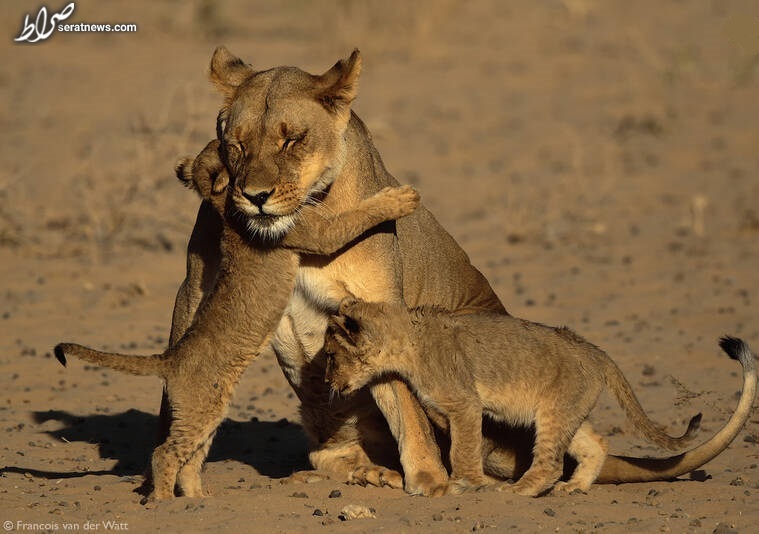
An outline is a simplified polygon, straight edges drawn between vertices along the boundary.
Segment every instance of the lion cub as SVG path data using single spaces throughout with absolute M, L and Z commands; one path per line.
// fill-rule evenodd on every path
M 193 497 L 203 496 L 199 473 L 217 427 L 224 417 L 233 389 L 250 361 L 263 349 L 279 323 L 294 287 L 299 260 L 296 250 L 324 255 L 332 254 L 377 224 L 411 214 L 419 204 L 419 196 L 410 186 L 387 188 L 360 202 L 355 209 L 325 218 L 313 208 L 305 208 L 300 212 L 297 224 L 278 245 L 253 244 L 244 224 L 235 217 L 235 209 L 231 200 L 233 184 L 228 185 L 229 176 L 219 158 L 217 141 L 212 141 L 194 161 L 187 157 L 177 165 L 177 176 L 210 201 L 223 218 L 222 259 L 214 289 L 203 302 L 189 330 L 175 345 L 162 354 L 146 356 L 105 353 L 74 344 L 58 344 L 54 350 L 57 359 L 65 366 L 67 356 L 75 356 L 96 364 L 139 375 L 157 375 L 164 379 L 172 411 L 171 426 L 167 440 L 155 449 L 152 458 L 153 490 L 148 500 L 158 500 L 173 497 L 176 482 L 181 493 Z
M 677 439 L 667 435 L 647 417 L 620 369 L 604 352 L 565 327 L 554 328 L 504 315 L 487 313 L 455 314 L 435 308 L 419 308 L 408 310 L 403 306 L 384 303 L 368 303 L 348 297 L 341 302 L 338 315 L 331 318 L 325 348 L 328 354 L 326 380 L 337 393 L 350 394 L 381 375 L 396 375 L 405 378 L 432 420 L 447 420 L 451 438 L 450 460 L 452 471 L 449 493 L 488 483 L 483 471 L 481 427 L 483 414 L 514 426 L 536 425 L 532 465 L 515 484 L 501 484 L 498 489 L 508 489 L 523 495 L 536 496 L 555 485 L 562 473 L 564 453 L 568 452 L 578 460 L 578 467 L 569 483 L 556 485 L 558 490 L 588 489 L 601 469 L 606 453 L 605 444 L 585 421 L 604 386 L 613 393 L 637 429 L 654 444 L 670 449 L 678 448 L 691 439 L 699 426 L 701 414 L 692 418 L 685 434 Z

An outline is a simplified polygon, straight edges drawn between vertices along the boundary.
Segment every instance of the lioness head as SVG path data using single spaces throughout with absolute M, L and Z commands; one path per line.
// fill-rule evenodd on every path
M 275 240 L 280 238 L 293 226 L 299 209 L 325 192 L 342 168 L 346 151 L 344 135 L 350 116 L 350 106 L 356 96 L 361 65 L 360 54 L 356 49 L 349 58 L 338 62 L 323 75 L 312 75 L 293 67 L 280 67 L 258 72 L 223 47 L 214 51 L 210 68 L 210 79 L 225 96 L 225 103 L 218 116 L 217 132 L 221 145 L 221 156 L 230 173 L 233 186 L 231 192 L 235 206 L 246 219 L 249 230 L 258 237 Z
M 404 354 L 412 345 L 409 333 L 411 323 L 405 307 L 383 303 L 370 303 L 347 297 L 341 302 L 338 314 L 331 317 L 328 326 L 324 348 L 327 358 L 327 366 L 325 379 L 331 386 L 333 390 L 345 394 L 353 393 L 381 374 L 394 371 L 394 362 Z

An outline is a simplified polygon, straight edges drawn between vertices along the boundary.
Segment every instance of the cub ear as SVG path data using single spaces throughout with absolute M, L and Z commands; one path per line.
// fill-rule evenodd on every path
M 358 83 L 362 63 L 359 49 L 355 49 L 349 58 L 340 60 L 328 71 L 316 79 L 316 85 L 317 89 L 316 98 L 327 110 L 347 118 L 350 107 L 358 92 Z
M 175 175 L 184 186 L 197 191 L 196 185 L 193 180 L 192 169 L 194 158 L 188 156 L 179 159 L 175 165 Z
M 229 176 L 220 158 L 219 153 L 220 142 L 216 140 L 211 140 L 196 158 L 189 157 L 181 158 L 175 166 L 175 172 L 178 179 L 186 186 L 196 191 L 203 199 L 210 199 L 212 195 L 223 192 L 229 182 Z
M 212 57 L 210 67 L 209 77 L 212 83 L 228 98 L 232 96 L 239 85 L 256 72 L 241 59 L 231 54 L 225 46 L 220 46 L 215 49 Z
M 353 337 L 361 331 L 361 327 L 359 321 L 352 317 L 343 313 L 339 315 L 335 315 L 331 317 L 329 326 L 333 332 L 338 333 L 347 341 L 354 342 Z

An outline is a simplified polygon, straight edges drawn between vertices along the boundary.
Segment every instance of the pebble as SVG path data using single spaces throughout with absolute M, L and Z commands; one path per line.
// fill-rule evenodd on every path
M 308 495 L 304 492 L 295 492 L 291 494 L 290 497 L 299 498 L 308 498 Z
M 349 504 L 342 508 L 338 516 L 341 521 L 346 521 L 355 519 L 370 518 L 376 518 L 376 509 L 357 504 Z
M 332 490 L 329 495 L 328 498 L 338 498 L 342 496 L 342 494 L 340 490 L 338 489 L 334 489 L 336 490 Z

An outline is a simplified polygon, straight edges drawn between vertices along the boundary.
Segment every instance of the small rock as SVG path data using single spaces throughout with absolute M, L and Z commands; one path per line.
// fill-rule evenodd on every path
M 376 510 L 367 506 L 356 504 L 349 504 L 342 508 L 338 516 L 341 521 L 346 521 L 355 519 L 370 518 L 376 518 Z
M 442 513 L 436 513 L 432 515 L 433 522 L 434 521 L 441 521 L 443 520 L 443 516 Z
M 485 527 L 484 523 L 480 522 L 482 521 L 476 521 L 472 527 L 472 532 L 475 532 L 484 529 Z
M 290 497 L 299 498 L 308 498 L 308 495 L 304 492 L 294 492 L 294 493 L 290 495 Z
M 95 485 L 93 488 L 94 491 L 101 491 L 102 489 L 103 488 L 99 485 Z
M 313 511 L 312 516 L 316 516 L 320 517 L 324 516 L 324 513 L 318 508 Z
M 544 514 L 550 517 L 555 517 L 556 513 L 553 509 L 549 508 L 547 508 L 544 510 Z
M 342 495 L 341 491 L 338 489 L 334 489 L 336 490 L 332 490 L 329 495 L 328 498 L 340 498 Z

